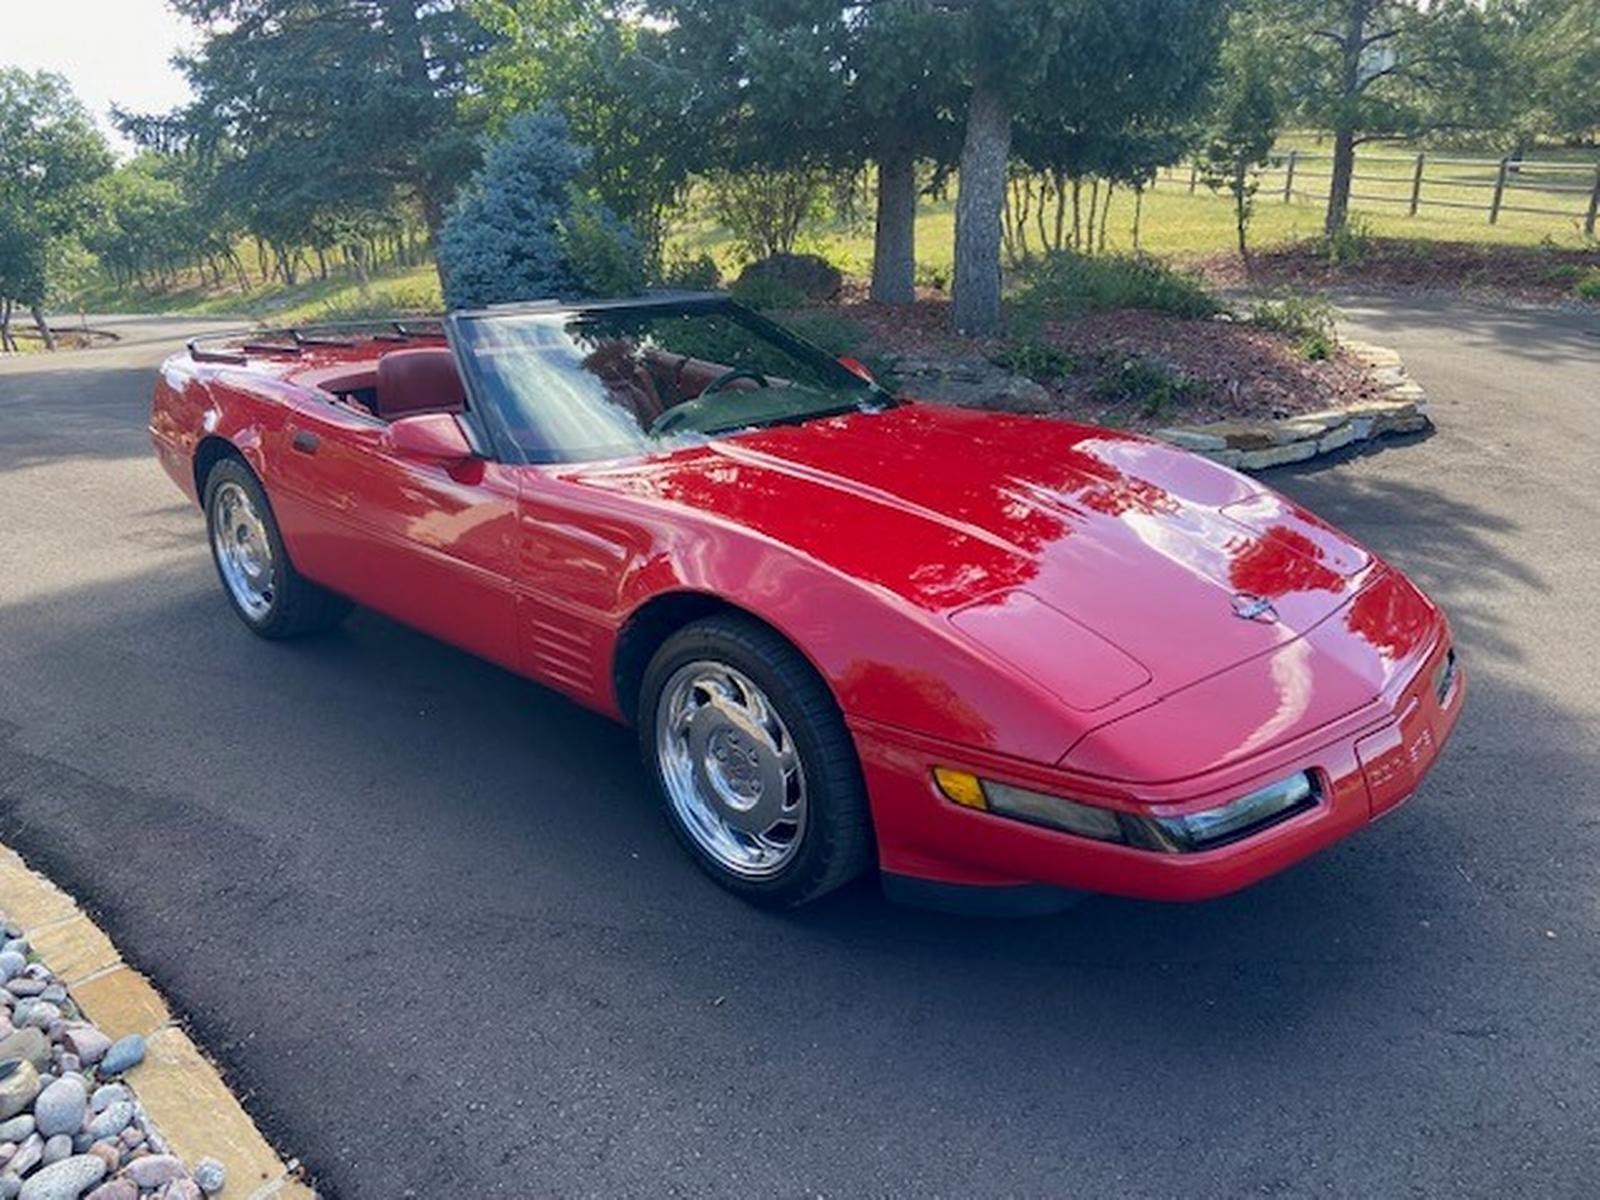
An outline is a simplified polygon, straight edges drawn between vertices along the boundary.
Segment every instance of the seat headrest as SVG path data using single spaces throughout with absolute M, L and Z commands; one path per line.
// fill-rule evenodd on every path
M 378 360 L 376 398 L 378 416 L 391 419 L 423 411 L 460 412 L 465 406 L 465 390 L 452 353 L 445 348 L 416 348 L 390 351 Z

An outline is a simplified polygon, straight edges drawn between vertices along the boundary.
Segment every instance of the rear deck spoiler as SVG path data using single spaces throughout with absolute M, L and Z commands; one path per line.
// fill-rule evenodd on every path
M 185 345 L 193 361 L 243 364 L 253 355 L 299 356 L 307 347 L 352 347 L 367 342 L 406 342 L 417 339 L 437 339 L 443 336 L 443 318 L 424 317 L 409 320 L 329 322 L 276 329 L 244 331 L 200 336 L 189 339 Z

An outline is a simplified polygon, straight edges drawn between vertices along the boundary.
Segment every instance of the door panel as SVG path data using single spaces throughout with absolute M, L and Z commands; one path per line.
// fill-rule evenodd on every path
M 400 459 L 385 449 L 382 423 L 349 416 L 329 405 L 330 413 L 304 408 L 294 415 L 279 456 L 285 502 L 276 504 L 292 556 L 303 573 L 367 606 L 481 656 L 520 669 L 510 580 L 517 534 L 517 481 L 515 469 L 477 460 L 453 469 Z

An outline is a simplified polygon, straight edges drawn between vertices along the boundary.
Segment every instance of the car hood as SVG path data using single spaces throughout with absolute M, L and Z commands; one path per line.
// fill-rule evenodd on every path
M 911 403 L 876 414 L 853 414 L 731 437 L 644 463 L 583 470 L 584 481 L 692 507 L 756 531 L 870 586 L 959 632 L 1005 666 L 1033 677 L 1073 709 L 1094 712 L 1136 692 L 1142 704 L 1294 640 L 1349 600 L 1374 562 L 1365 551 L 1309 514 L 1235 473 L 1155 441 L 1101 428 Z

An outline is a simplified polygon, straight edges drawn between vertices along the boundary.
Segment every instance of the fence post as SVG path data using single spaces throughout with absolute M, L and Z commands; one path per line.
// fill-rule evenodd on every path
M 1292 197 L 1293 182 L 1297 157 L 1297 150 L 1291 149 L 1288 153 L 1286 163 L 1286 174 L 1283 191 L 1283 203 L 1289 203 Z
M 1502 158 L 1500 161 L 1488 219 L 1491 225 L 1496 225 L 1500 211 L 1510 162 L 1509 158 Z
M 1197 163 L 1191 163 L 1191 172 L 1188 187 L 1189 194 L 1195 194 L 1198 176 L 1198 168 Z
M 1597 213 L 1600 213 L 1600 164 L 1597 164 L 1595 183 L 1590 196 L 1585 222 L 1585 235 L 1593 237 L 1596 229 Z
M 1416 154 L 1409 208 L 1409 215 L 1415 217 L 1418 212 L 1424 172 L 1424 154 L 1420 152 Z

